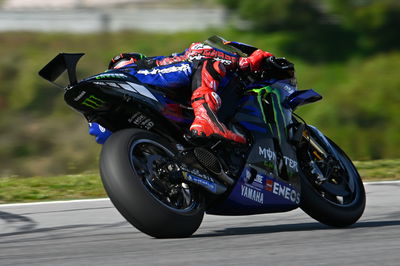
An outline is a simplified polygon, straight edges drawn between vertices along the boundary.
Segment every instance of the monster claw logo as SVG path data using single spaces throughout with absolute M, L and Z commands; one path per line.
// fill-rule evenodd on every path
M 81 104 L 93 109 L 96 109 L 94 110 L 101 108 L 105 102 L 105 101 L 102 100 L 98 98 L 93 95 L 91 95 L 85 99 Z
M 102 79 L 115 78 L 122 79 L 126 78 L 126 75 L 125 75 L 121 73 L 103 73 L 105 74 L 101 74 L 94 77 L 97 79 Z

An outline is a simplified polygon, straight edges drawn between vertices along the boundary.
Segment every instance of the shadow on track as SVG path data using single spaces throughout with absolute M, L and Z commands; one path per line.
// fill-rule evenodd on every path
M 332 230 L 343 229 L 343 230 L 355 228 L 368 228 L 379 227 L 396 226 L 400 226 L 400 220 L 394 220 L 390 221 L 371 221 L 359 222 L 351 226 L 343 228 L 332 227 L 328 226 L 318 223 L 308 223 L 288 224 L 270 225 L 266 226 L 244 227 L 240 227 L 226 228 L 221 230 L 217 230 L 212 233 L 196 234 L 191 237 L 196 238 L 209 237 L 232 236 L 248 235 L 257 234 L 266 234 L 284 232 L 307 231 L 328 230 Z
M 19 229 L 17 230 L 25 231 L 29 230 L 33 230 L 37 225 L 37 223 L 29 217 L 15 214 L 11 213 L 5 212 L 0 211 L 0 220 L 3 220 L 5 223 L 10 224 L 23 224 L 17 228 Z
M 119 226 L 127 224 L 127 222 L 125 221 L 112 224 L 79 224 L 60 226 L 44 228 L 38 228 L 39 224 L 35 221 L 27 216 L 19 215 L 11 213 L 5 212 L 0 211 L 0 221 L 2 220 L 11 227 L 15 227 L 12 232 L 4 233 L 0 233 L 0 238 L 2 237 L 20 235 L 27 235 L 37 233 L 44 233 L 61 231 L 73 229 L 85 229 L 90 228 L 98 230 L 101 230 L 101 228 L 105 228 Z

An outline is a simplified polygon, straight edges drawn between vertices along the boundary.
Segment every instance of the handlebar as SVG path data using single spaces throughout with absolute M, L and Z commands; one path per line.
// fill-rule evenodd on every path
M 294 64 L 282 57 L 281 58 L 277 58 L 273 56 L 269 56 L 271 57 L 266 58 L 264 64 L 266 69 L 286 70 L 294 70 Z

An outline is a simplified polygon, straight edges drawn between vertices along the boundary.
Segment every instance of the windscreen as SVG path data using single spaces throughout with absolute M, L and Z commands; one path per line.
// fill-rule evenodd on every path
M 291 79 L 279 80 L 270 85 L 270 87 L 284 91 L 289 95 L 297 91 L 297 86 L 295 82 L 293 82 L 293 78 Z
M 231 53 L 244 57 L 248 56 L 239 49 L 228 44 L 230 43 L 230 42 L 220 37 L 215 35 L 207 39 L 204 43 L 208 45 L 217 49 Z

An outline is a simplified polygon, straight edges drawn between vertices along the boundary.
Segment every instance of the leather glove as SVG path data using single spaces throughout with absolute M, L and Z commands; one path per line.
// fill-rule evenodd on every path
M 259 49 L 255 51 L 248 57 L 241 57 L 239 60 L 239 66 L 241 70 L 245 70 L 249 69 L 253 72 L 258 71 L 261 69 L 262 61 L 266 58 L 267 58 L 274 55 L 272 54 L 264 51 L 260 49 Z

